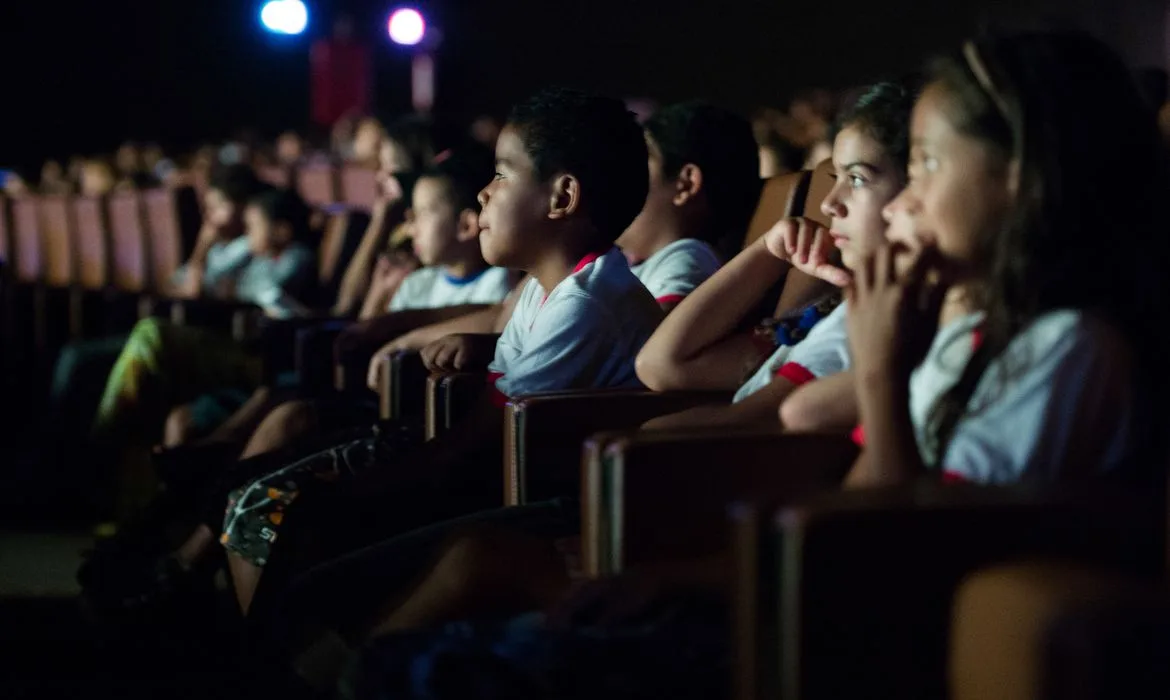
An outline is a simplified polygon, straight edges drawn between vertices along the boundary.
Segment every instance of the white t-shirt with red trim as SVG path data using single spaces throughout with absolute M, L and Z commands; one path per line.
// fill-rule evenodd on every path
M 714 274 L 721 266 L 720 258 L 713 248 L 703 241 L 688 238 L 672 242 L 644 261 L 631 267 L 631 271 L 637 276 L 660 304 L 677 303 L 687 296 L 699 285 Z
M 584 257 L 570 275 L 547 294 L 534 277 L 525 285 L 514 311 L 497 344 L 495 356 L 489 367 L 489 378 L 496 390 L 494 396 L 499 406 L 511 397 L 556 390 L 598 388 L 640 387 L 634 366 L 637 354 L 663 318 L 663 312 L 651 294 L 632 273 L 625 258 L 616 247 L 607 252 Z
M 442 266 L 427 266 L 414 271 L 405 278 L 389 302 L 388 311 L 393 312 L 406 310 L 436 308 L 469 304 L 493 304 L 501 302 L 511 290 L 512 280 L 507 269 L 498 267 L 486 268 L 475 274 L 460 278 L 452 276 Z
M 814 379 L 846 371 L 851 365 L 846 324 L 846 303 L 841 303 L 831 313 L 816 324 L 804 339 L 795 345 L 779 347 L 738 390 L 733 398 L 733 403 L 737 403 L 767 386 L 775 377 L 782 377 L 799 386 Z
M 913 372 L 910 382 L 910 413 L 920 452 L 928 465 L 940 463 L 947 479 L 999 484 L 1031 479 L 1051 482 L 1063 477 L 1089 475 L 1113 470 L 1132 456 L 1136 402 L 1132 359 L 1128 344 L 1116 329 L 1094 315 L 1074 310 L 1061 310 L 1044 314 L 1019 333 L 985 371 L 969 401 L 966 415 L 957 423 L 943 459 L 933 454 L 926 432 L 935 403 L 957 382 L 979 342 L 982 314 L 967 315 L 939 330 L 923 363 Z

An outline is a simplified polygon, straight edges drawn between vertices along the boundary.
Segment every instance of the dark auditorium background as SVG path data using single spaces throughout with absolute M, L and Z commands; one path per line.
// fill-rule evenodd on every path
M 559 80 L 627 97 L 651 97 L 662 101 L 701 96 L 744 110 L 767 104 L 783 106 L 795 91 L 810 86 L 843 87 L 853 76 L 912 70 L 923 54 L 949 44 L 979 22 L 1073 22 L 1092 28 L 1120 47 L 1134 65 L 1166 61 L 1164 0 L 944 0 L 589 0 L 433 0 L 415 3 L 446 35 L 438 56 L 438 109 L 463 115 L 503 111 L 512 100 L 539 85 Z M 409 57 L 385 38 L 385 16 L 394 3 L 383 0 L 312 1 L 310 30 L 301 37 L 277 37 L 262 31 L 256 19 L 261 0 L 122 0 L 43 2 L 5 1 L 0 57 L 6 88 L 2 165 L 35 168 L 45 157 L 111 151 L 128 136 L 183 148 L 200 140 L 225 137 L 243 121 L 265 135 L 308 122 L 307 54 L 309 41 L 327 31 L 337 11 L 351 13 L 363 37 L 375 50 L 376 91 L 379 110 L 389 114 L 409 109 Z M 765 68 L 776 80 L 761 87 L 753 67 Z M 786 78 L 785 65 L 800 66 L 800 78 Z

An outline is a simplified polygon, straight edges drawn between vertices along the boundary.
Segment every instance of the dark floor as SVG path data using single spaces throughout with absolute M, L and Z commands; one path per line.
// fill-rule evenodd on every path
M 116 698 L 134 700 L 141 698 L 221 698 L 229 695 L 222 689 L 233 686 L 223 655 L 214 643 L 216 616 L 194 611 L 195 620 L 178 624 L 144 623 L 131 629 L 98 623 L 83 609 L 75 576 L 85 551 L 93 545 L 93 522 L 76 503 L 53 500 L 56 477 L 30 457 L 19 437 L 6 440 L 0 454 L 0 699 L 9 700 L 40 698 Z

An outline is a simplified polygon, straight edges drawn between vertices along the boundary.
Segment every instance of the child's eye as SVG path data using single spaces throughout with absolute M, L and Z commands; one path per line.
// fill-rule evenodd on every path
M 503 178 L 503 174 L 501 172 L 497 171 L 494 174 L 494 180 L 499 180 Z
M 850 174 L 849 179 L 850 185 L 852 189 L 859 189 L 865 186 L 865 181 L 861 176 L 854 174 Z
M 922 167 L 928 172 L 936 172 L 939 166 L 939 162 L 937 158 L 929 156 L 925 156 L 922 160 Z

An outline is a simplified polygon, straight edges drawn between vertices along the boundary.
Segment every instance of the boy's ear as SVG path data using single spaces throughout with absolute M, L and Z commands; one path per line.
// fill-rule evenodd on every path
M 463 209 L 458 216 L 458 225 L 457 240 L 460 242 L 466 242 L 474 240 L 478 237 L 480 230 L 478 222 L 479 214 L 475 210 L 469 209 Z
M 691 163 L 685 163 L 675 179 L 675 193 L 671 202 L 676 206 L 681 206 L 697 196 L 703 187 L 703 175 L 699 166 Z
M 553 219 L 560 219 L 573 214 L 580 206 L 580 182 L 575 176 L 568 174 L 563 174 L 556 177 L 552 184 L 549 205 L 549 211 L 548 218 Z

